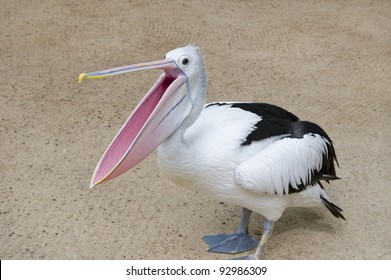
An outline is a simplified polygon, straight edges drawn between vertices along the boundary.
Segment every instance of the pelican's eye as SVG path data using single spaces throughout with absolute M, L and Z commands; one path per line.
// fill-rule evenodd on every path
M 187 55 L 183 55 L 178 59 L 178 63 L 183 67 L 187 67 L 189 65 L 190 61 L 189 57 Z

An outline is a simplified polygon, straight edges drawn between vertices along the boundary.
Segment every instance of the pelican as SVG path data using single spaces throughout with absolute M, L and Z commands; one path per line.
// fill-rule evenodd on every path
M 119 67 L 107 70 L 80 74 L 79 83 L 84 79 L 97 79 L 140 70 L 159 69 L 164 71 L 123 125 L 99 161 L 91 180 L 91 187 L 115 178 L 137 165 L 157 148 L 158 162 L 161 172 L 173 182 L 178 185 L 197 190 L 215 199 L 242 207 L 241 219 L 237 230 L 230 234 L 218 234 L 201 237 L 209 246 L 208 251 L 233 254 L 257 248 L 253 253 L 242 259 L 259 259 L 263 257 L 266 245 L 272 233 L 274 224 L 288 207 L 323 207 L 329 210 L 335 217 L 344 219 L 341 208 L 331 202 L 321 182 L 337 179 L 334 163 L 338 164 L 332 141 L 321 127 L 313 123 L 301 120 L 293 114 L 277 106 L 263 103 L 218 102 L 205 105 L 207 89 L 207 78 L 203 58 L 199 48 L 193 45 L 168 51 L 163 60 Z M 252 211 L 264 216 L 263 231 L 260 241 L 248 234 L 249 219 Z

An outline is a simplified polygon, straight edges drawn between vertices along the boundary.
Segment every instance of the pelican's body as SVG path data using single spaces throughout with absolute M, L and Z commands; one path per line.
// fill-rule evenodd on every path
M 169 138 L 158 147 L 158 161 L 161 172 L 177 185 L 197 190 L 226 203 L 230 203 L 244 207 L 262 215 L 269 220 L 275 221 L 279 219 L 285 209 L 290 206 L 313 207 L 323 205 L 320 195 L 327 196 L 318 183 L 309 187 L 304 191 L 287 195 L 281 195 L 259 191 L 252 191 L 240 185 L 240 179 L 236 173 L 240 165 L 245 163 L 262 151 L 279 144 L 288 135 L 279 135 L 254 142 L 248 145 L 241 145 L 252 131 L 261 118 L 257 115 L 239 108 L 232 108 L 230 104 L 210 104 L 201 113 L 195 123 L 186 129 L 178 130 Z M 270 175 L 277 177 L 285 175 L 277 172 Z M 292 157 L 289 153 L 283 157 Z M 255 104 L 261 106 L 264 104 Z
M 136 108 L 120 130 L 102 157 L 91 180 L 91 186 L 115 178 L 136 165 L 158 146 L 158 160 L 161 171 L 171 180 L 178 185 L 197 190 L 215 199 L 243 207 L 242 217 L 237 231 L 232 234 L 219 234 L 202 237 L 212 252 L 235 253 L 248 250 L 257 247 L 256 252 L 248 258 L 261 258 L 275 223 L 287 207 L 296 206 L 310 207 L 317 206 L 326 207 L 334 216 L 342 218 L 341 209 L 330 201 L 320 181 L 336 179 L 334 164 L 336 158 L 331 139 L 318 125 L 300 120 L 293 114 L 277 106 L 260 103 L 213 103 L 205 106 L 205 99 L 207 88 L 207 80 L 203 59 L 197 47 L 191 45 L 168 52 L 164 60 L 121 67 L 98 72 L 82 73 L 79 78 L 99 78 L 144 69 L 156 68 L 165 70 L 162 75 Z M 258 246 L 258 240 L 248 235 L 248 223 L 252 211 L 260 214 L 266 218 L 263 234 Z

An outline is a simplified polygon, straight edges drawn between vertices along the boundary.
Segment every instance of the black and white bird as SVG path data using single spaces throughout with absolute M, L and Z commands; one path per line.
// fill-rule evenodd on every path
M 168 52 L 163 60 L 120 67 L 107 70 L 80 74 L 79 80 L 101 78 L 138 70 L 153 69 L 162 69 L 164 71 L 124 124 L 98 163 L 91 181 L 91 187 L 119 176 L 139 163 L 157 148 L 158 162 L 162 173 L 177 185 L 197 190 L 220 201 L 237 205 L 243 207 L 239 228 L 233 234 L 219 234 L 203 237 L 211 252 L 236 253 L 256 248 L 255 252 L 246 258 L 258 259 L 263 256 L 266 244 L 271 235 L 274 224 L 288 207 L 325 207 L 337 218 L 344 218 L 339 207 L 332 203 L 321 182 L 337 179 L 335 169 L 337 160 L 331 139 L 321 127 L 311 122 L 302 121 L 293 114 L 279 107 L 263 103 L 246 103 L 224 102 L 205 104 L 207 89 L 207 78 L 202 55 L 196 46 L 189 45 Z M 260 241 L 248 235 L 249 219 L 252 211 L 266 217 L 263 227 L 263 234 Z

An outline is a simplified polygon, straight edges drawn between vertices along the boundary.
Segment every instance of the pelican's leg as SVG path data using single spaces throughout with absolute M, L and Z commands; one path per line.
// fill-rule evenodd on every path
M 245 260 L 258 260 L 262 258 L 264 254 L 266 246 L 267 243 L 270 238 L 271 235 L 274 227 L 274 222 L 266 219 L 263 225 L 263 233 L 260 241 L 259 244 L 254 253 L 249 255 L 250 256 L 245 256 L 236 258 L 234 259 Z
M 246 251 L 252 249 L 256 247 L 259 241 L 255 238 L 248 235 L 248 229 L 249 219 L 252 211 L 243 207 L 240 223 L 236 233 L 230 234 L 222 234 L 212 235 L 201 237 L 209 246 L 208 252 L 227 253 L 232 254 Z

